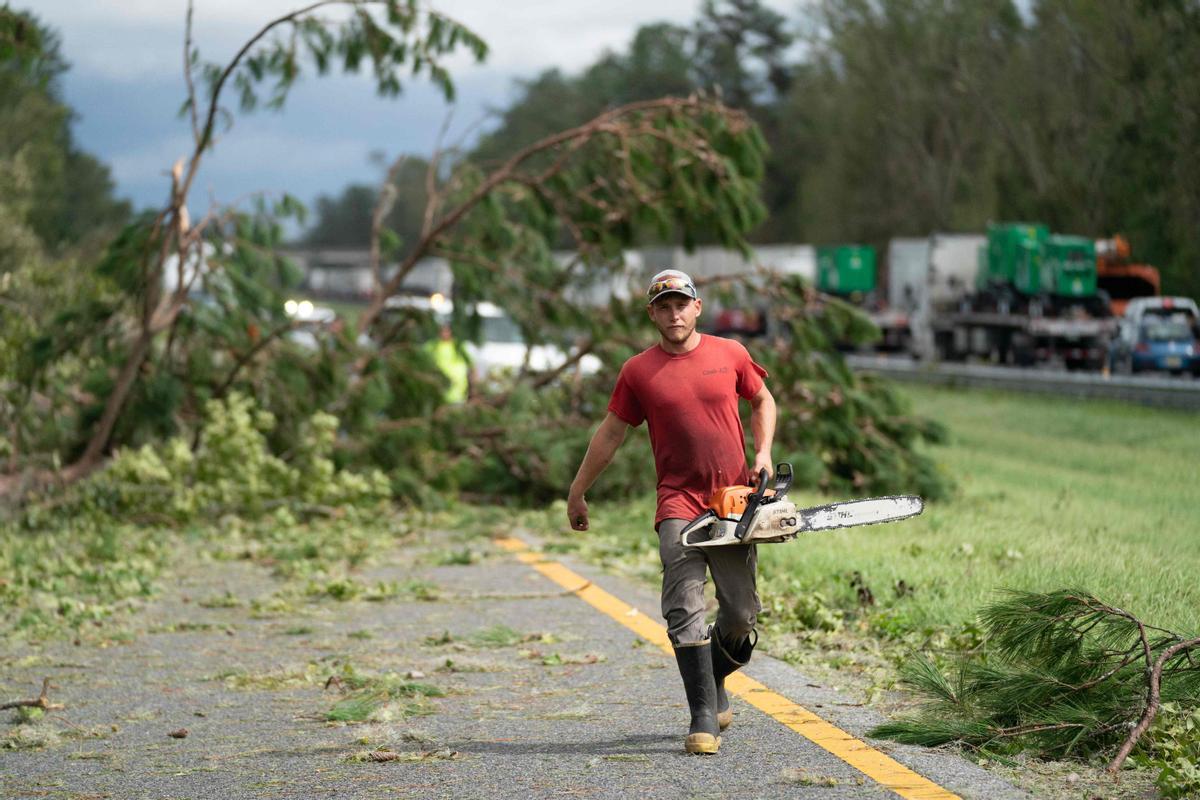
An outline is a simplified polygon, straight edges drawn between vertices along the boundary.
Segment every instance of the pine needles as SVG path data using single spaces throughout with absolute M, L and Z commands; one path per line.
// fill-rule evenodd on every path
M 919 654 L 901 671 L 903 680 L 930 700 L 921 714 L 877 727 L 870 735 L 929 747 L 957 741 L 989 752 L 1025 750 L 1050 758 L 1081 757 L 1117 749 L 1107 769 L 1118 770 L 1165 701 L 1193 707 L 1200 696 L 1200 665 L 1194 658 L 1200 638 L 1190 638 L 1146 624 L 1128 612 L 1105 603 L 1087 592 L 1067 589 L 1046 593 L 1013 592 L 1008 598 L 985 608 L 979 616 L 988 634 L 988 646 L 981 655 L 961 657 L 952 676 L 945 675 L 931 659 Z

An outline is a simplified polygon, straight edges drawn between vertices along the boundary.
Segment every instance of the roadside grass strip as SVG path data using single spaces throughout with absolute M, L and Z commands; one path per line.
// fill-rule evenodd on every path
M 725 686 L 728 691 L 858 770 L 877 783 L 907 800 L 962 800 L 957 796 L 804 708 L 770 689 L 761 683 L 739 672 L 728 676 Z M 530 550 L 527 542 L 511 537 L 493 539 L 496 545 L 514 554 L 517 559 L 647 640 L 668 655 L 673 655 L 673 649 L 664 627 L 637 610 L 561 564 L 544 558 L 542 554 Z

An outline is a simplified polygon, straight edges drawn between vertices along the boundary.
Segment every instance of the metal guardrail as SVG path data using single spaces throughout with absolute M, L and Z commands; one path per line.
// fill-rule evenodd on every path
M 1104 376 L 1100 374 L 952 363 L 925 363 L 902 357 L 847 355 L 847 363 L 855 370 L 874 373 L 898 380 L 954 386 L 961 386 L 1122 401 L 1145 405 L 1193 410 L 1200 410 L 1200 379 L 1185 377 Z

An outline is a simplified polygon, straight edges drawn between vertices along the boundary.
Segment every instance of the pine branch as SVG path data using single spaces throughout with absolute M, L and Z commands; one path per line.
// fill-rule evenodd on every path
M 1107 769 L 1115 773 L 1153 722 L 1167 692 L 1173 701 L 1194 702 L 1200 677 L 1193 658 L 1200 638 L 1187 638 L 1144 622 L 1129 612 L 1076 589 L 1044 593 L 1012 593 L 1010 598 L 985 608 L 980 615 L 988 634 L 988 648 L 982 656 L 961 656 L 959 687 L 949 692 L 949 681 L 924 657 L 917 659 L 906 669 L 906 681 L 931 698 L 933 706 L 922 716 L 879 727 L 871 734 L 913 743 L 944 743 L 952 740 L 981 747 L 1002 739 L 1050 756 L 1082 755 L 1117 746 Z

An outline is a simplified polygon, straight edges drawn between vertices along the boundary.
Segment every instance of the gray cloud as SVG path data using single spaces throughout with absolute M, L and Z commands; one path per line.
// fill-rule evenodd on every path
M 666 19 L 682 23 L 694 18 L 700 0 L 611 0 L 601 3 L 572 0 L 534 0 L 502 4 L 489 0 L 440 0 L 430 5 L 478 32 L 492 46 L 487 68 L 517 74 L 556 65 L 569 71 L 589 64 L 606 48 L 622 48 L 639 25 Z M 184 19 L 187 5 L 185 0 L 38 0 L 36 14 L 62 33 L 68 54 L 80 70 L 116 79 L 153 76 L 180 70 Z M 215 60 L 231 55 L 235 47 L 259 29 L 266 21 L 303 5 L 295 0 L 200 0 L 194 14 L 195 40 L 204 54 Z M 793 3 L 776 1 L 781 11 L 791 10 Z M 338 11 L 323 12 L 335 17 Z

